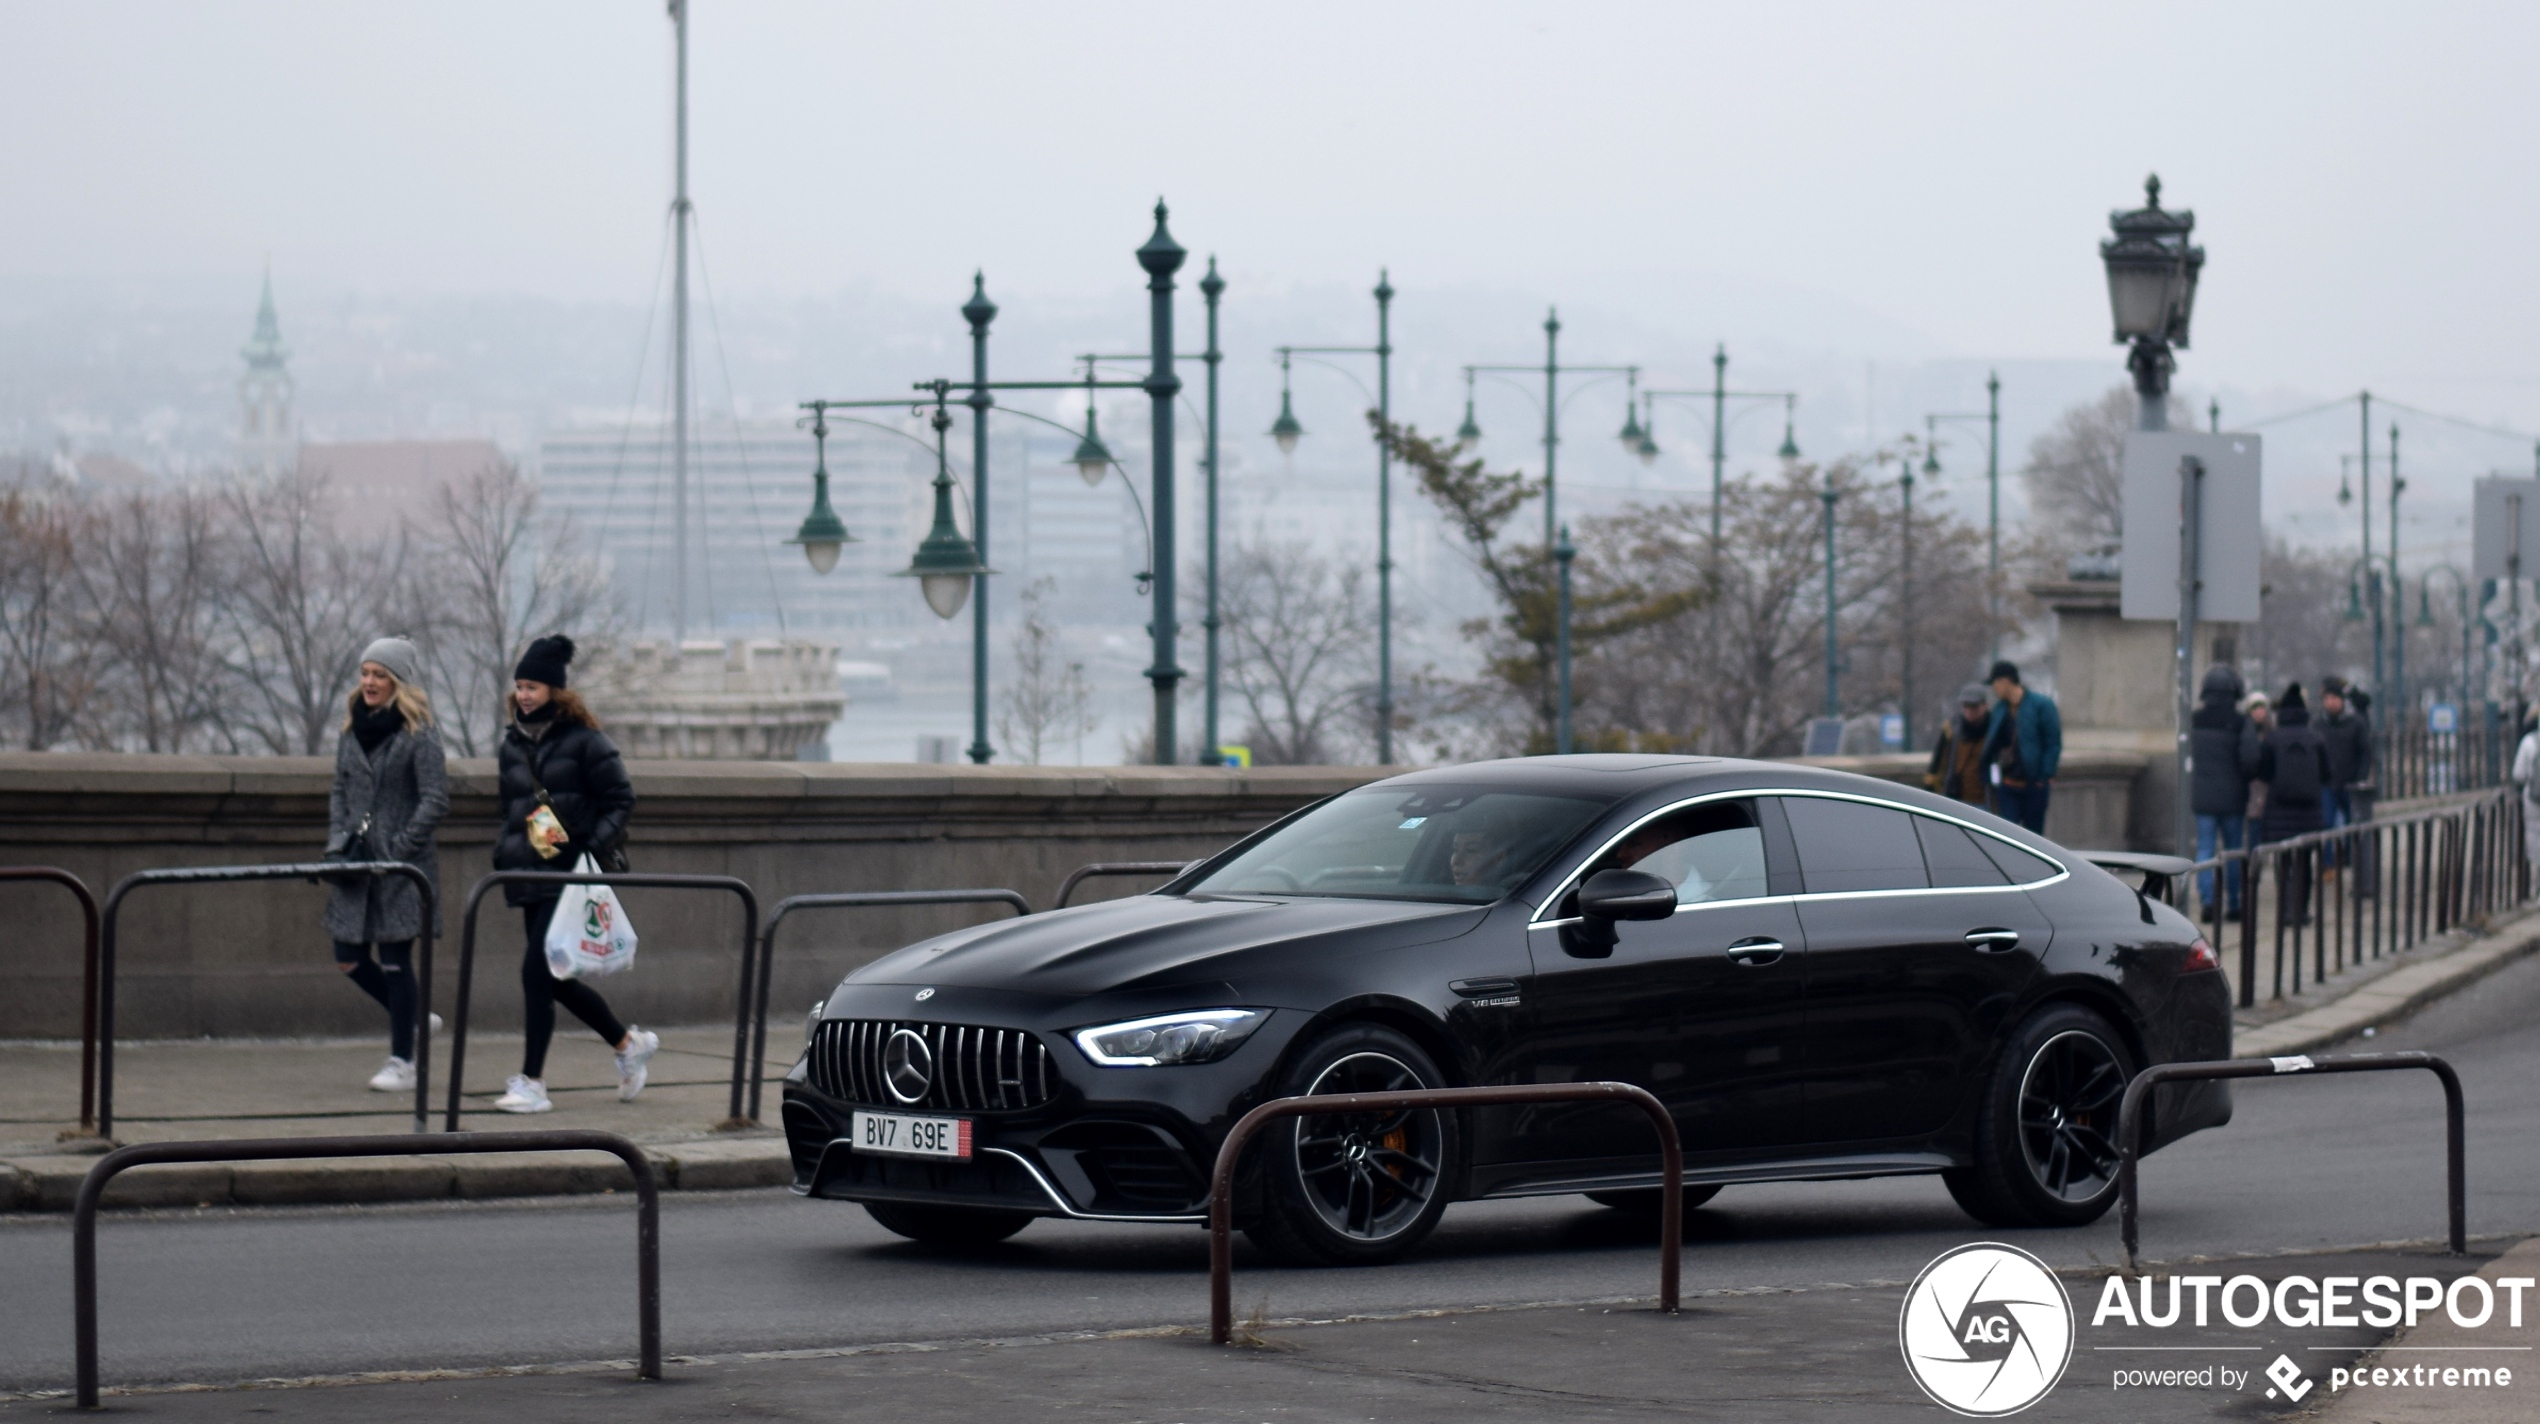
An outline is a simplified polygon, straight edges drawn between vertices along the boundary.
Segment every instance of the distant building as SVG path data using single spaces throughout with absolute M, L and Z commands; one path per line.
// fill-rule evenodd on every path
M 692 435 L 688 472 L 692 498 L 687 624 L 692 636 L 732 632 L 823 632 L 902 626 L 925 612 L 911 581 L 892 576 L 907 565 L 931 518 L 932 455 L 912 440 L 834 419 L 827 446 L 832 506 L 853 537 L 831 573 L 814 574 L 799 549 L 787 544 L 811 504 L 813 441 L 789 424 L 723 425 Z M 575 538 L 603 555 L 638 627 L 667 630 L 674 622 L 677 589 L 670 429 L 661 423 L 615 428 L 579 428 L 553 432 L 540 443 L 537 472 L 543 518 L 570 520 Z

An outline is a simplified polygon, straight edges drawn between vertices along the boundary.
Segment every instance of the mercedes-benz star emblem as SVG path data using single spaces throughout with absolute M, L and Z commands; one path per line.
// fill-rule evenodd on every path
M 903 1028 L 894 1032 L 886 1043 L 883 1056 L 883 1075 L 887 1090 L 902 1104 L 915 1105 L 923 1100 L 931 1084 L 933 1065 L 932 1049 L 918 1032 Z

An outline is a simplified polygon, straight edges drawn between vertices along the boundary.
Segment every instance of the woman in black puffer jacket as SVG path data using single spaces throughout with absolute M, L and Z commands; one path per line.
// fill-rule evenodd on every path
M 561 634 L 535 640 L 518 663 L 508 705 L 513 717 L 500 746 L 498 789 L 504 817 L 492 860 L 497 869 L 569 871 L 582 853 L 592 854 L 604 869 L 624 866 L 622 844 L 635 797 L 620 754 L 579 697 L 566 688 L 575 645 Z M 578 979 L 557 980 L 549 969 L 544 945 L 562 890 L 545 885 L 507 884 L 506 901 L 525 910 L 526 949 L 521 968 L 527 1032 L 523 1066 L 494 1106 L 512 1114 L 546 1112 L 551 1106 L 542 1078 L 559 1002 L 615 1048 L 620 1100 L 632 1101 L 645 1085 L 648 1061 L 660 1042 L 653 1032 L 619 1023 L 600 994 Z M 561 836 L 540 833 L 549 822 L 548 812 Z

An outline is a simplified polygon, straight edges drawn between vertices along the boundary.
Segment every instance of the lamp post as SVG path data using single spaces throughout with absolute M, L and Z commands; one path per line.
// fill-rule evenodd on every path
M 1840 710 L 1837 617 L 1837 550 L 1836 507 L 1838 499 L 1834 464 L 1826 466 L 1820 498 L 1823 510 L 1823 530 L 1825 546 L 1825 571 L 1824 654 L 1825 688 L 1824 718 L 1840 722 Z
M 1713 359 L 1714 385 L 1707 391 L 1692 389 L 1652 389 L 1642 394 L 1649 411 L 1637 452 L 1645 463 L 1654 462 L 1660 450 L 1655 440 L 1655 410 L 1658 399 L 1707 400 L 1711 405 L 1710 430 L 1711 497 L 1709 563 L 1714 578 L 1723 544 L 1723 498 L 1725 471 L 1725 434 L 1730 421 L 1726 408 L 1729 401 L 1780 401 L 1785 415 L 1785 437 L 1777 453 L 1784 462 L 1796 460 L 1801 454 L 1795 440 L 1795 393 L 1778 391 L 1729 391 L 1725 385 L 1726 356 L 1724 343 L 1717 345 Z M 1711 630 L 1714 655 L 1718 655 L 1722 608 L 1716 599 L 1711 610 Z
M 1912 709 L 1915 704 L 1914 673 L 1915 635 L 1913 565 L 1914 536 L 1913 523 L 1913 498 L 1916 468 L 1909 452 L 1899 456 L 1902 518 L 1901 532 L 1900 647 L 1900 713 L 1903 747 L 1908 750 L 1914 747 Z M 1932 451 L 1932 423 L 1928 417 L 1922 472 L 1935 478 L 1941 470 Z
M 2435 574 L 2449 574 L 2455 585 L 2461 632 L 2460 665 L 2457 696 L 2464 719 L 2472 688 L 2472 638 L 2470 585 L 2467 576 L 2450 562 L 2443 562 L 2426 569 L 2420 578 L 2420 614 L 2417 626 L 2431 628 L 2436 626 L 2431 610 L 2431 587 Z
M 1204 755 L 1211 764 L 1222 764 L 1220 721 L 1221 674 L 1219 592 L 1220 469 L 1219 438 L 1220 370 L 1223 357 L 1219 342 L 1219 306 L 1225 286 L 1212 255 L 1199 288 L 1204 298 L 1207 316 L 1207 346 L 1202 354 L 1207 380 L 1205 447 L 1207 524 L 1206 543 L 1204 727 L 1203 732 Z
M 1176 531 L 1177 506 L 1174 479 L 1174 400 L 1182 385 L 1174 369 L 1173 278 L 1188 254 L 1168 233 L 1166 204 L 1158 198 L 1153 234 L 1134 254 L 1149 277 L 1151 369 L 1143 385 L 1151 398 L 1151 501 L 1155 575 L 1152 622 L 1153 661 L 1146 673 L 1154 689 L 1154 762 L 1161 766 L 1177 762 L 1176 691 L 1184 672 L 1176 661 L 1177 608 Z
M 2389 430 L 2389 544 L 2388 561 L 2392 582 L 2392 621 L 2394 626 L 2390 716 L 2394 727 L 2404 727 L 2408 714 L 2405 653 L 2407 623 L 2404 608 L 2404 585 L 2400 567 L 2400 532 L 2399 499 L 2406 486 L 2399 464 L 2399 428 L 2394 421 Z
M 1988 599 L 1987 603 L 1992 661 L 2000 661 L 2002 620 L 2001 603 L 1999 475 L 2000 391 L 1998 372 L 1989 372 L 1987 382 L 1988 410 L 1982 413 L 1954 412 L 1927 415 L 1927 456 L 1923 472 L 1936 476 L 1941 468 L 1937 459 L 1936 425 L 1940 423 L 1984 421 L 1987 427 L 1988 551 L 1987 576 Z
M 2193 212 L 2160 207 L 2160 183 L 2156 174 L 2146 179 L 2144 208 L 2111 213 L 2112 236 L 2099 245 L 2109 287 L 2115 342 L 2132 345 L 2128 361 L 2139 399 L 2138 430 L 2167 430 L 2166 402 L 2175 349 L 2187 349 L 2195 293 L 2204 260 L 2203 250 L 2187 242 L 2194 225 Z
M 974 293 L 961 309 L 972 337 L 973 379 L 967 402 L 973 418 L 972 536 L 975 542 L 975 561 L 980 567 L 973 594 L 973 691 L 974 737 L 967 753 L 974 764 L 985 765 L 994 753 L 987 736 L 988 712 L 990 598 L 986 580 L 990 523 L 988 414 L 993 402 L 989 394 L 987 352 L 988 331 L 998 309 L 984 294 L 984 272 L 974 272 Z
M 2370 612 L 2372 652 L 2373 684 L 2376 689 L 2386 686 L 2385 626 L 2384 609 L 2376 586 Z M 2371 500 L 2369 480 L 2369 450 L 2367 446 L 2362 466 L 2361 503 L 2363 562 L 2369 562 L 2373 555 L 2373 541 L 2371 533 Z M 2341 456 L 2341 484 L 2338 496 L 2339 504 L 2344 505 L 2358 497 L 2348 489 L 2346 477 L 2354 462 L 2354 456 Z M 2363 614 L 2356 612 L 2354 621 L 2362 621 Z
M 1377 338 L 1375 346 L 1282 346 L 1278 348 L 1282 379 L 1280 413 L 1270 432 L 1283 452 L 1292 452 L 1304 432 L 1293 411 L 1290 377 L 1292 357 L 1301 355 L 1338 372 L 1341 368 L 1314 359 L 1321 356 L 1370 355 L 1376 357 L 1377 387 L 1372 393 L 1377 426 L 1374 435 L 1377 457 L 1379 638 L 1375 730 L 1376 761 L 1380 766 L 1393 764 L 1392 625 L 1390 514 L 1390 363 L 1389 306 L 1395 294 L 1387 270 L 1382 269 L 1375 289 Z M 1478 439 L 1478 429 L 1472 426 L 1469 371 L 1466 425 Z
M 1572 588 L 1572 567 L 1576 552 L 1565 525 L 1559 530 L 1551 551 L 1557 565 L 1558 706 L 1556 744 L 1560 754 L 1569 754 L 1573 749 L 1570 639 Z
M 1556 311 L 1549 311 L 1544 326 L 1547 352 L 1541 367 L 1481 364 L 1464 367 L 1468 390 L 1467 418 L 1458 432 L 1459 441 L 1478 441 L 1481 432 L 1473 417 L 1469 394 L 1476 372 L 1541 373 L 1545 382 L 1543 398 L 1545 471 L 1543 486 L 1545 505 L 1545 546 L 1548 554 L 1560 561 L 1559 549 L 1567 545 L 1557 511 L 1557 455 L 1561 402 L 1558 385 L 1560 373 L 1637 376 L 1637 366 L 1597 365 L 1561 365 L 1556 351 L 1560 325 Z M 1567 600 L 1561 600 L 1556 609 L 1556 679 L 1560 698 L 1556 711 L 1556 752 L 1567 755 L 1572 749 L 1570 735 L 1570 621 Z

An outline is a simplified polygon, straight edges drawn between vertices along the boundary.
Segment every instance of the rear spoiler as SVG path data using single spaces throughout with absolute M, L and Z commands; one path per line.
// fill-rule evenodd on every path
M 2179 908 L 2184 896 L 2186 876 L 2195 863 L 2184 857 L 2165 854 L 2107 850 L 2075 851 L 2079 857 L 2100 868 L 2124 877 L 2130 874 L 2141 878 L 2137 889 L 2142 896 Z

